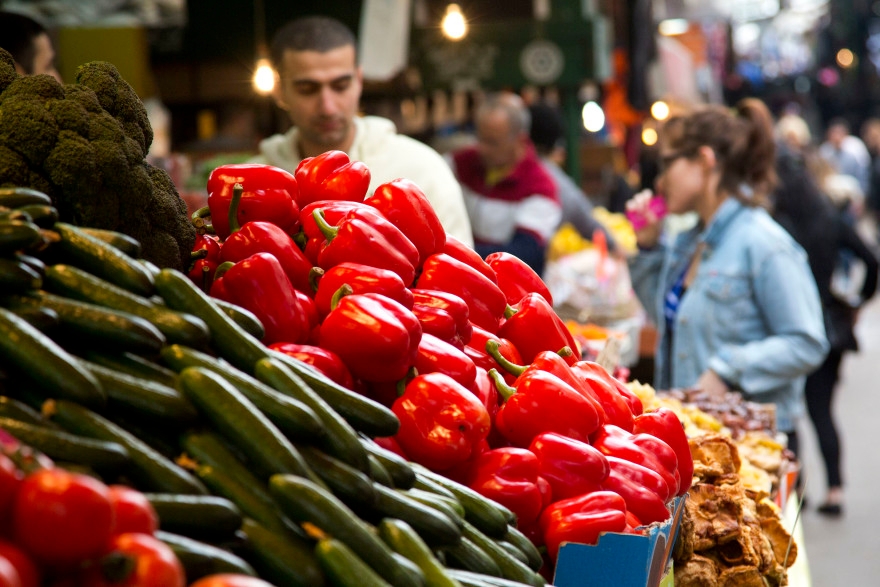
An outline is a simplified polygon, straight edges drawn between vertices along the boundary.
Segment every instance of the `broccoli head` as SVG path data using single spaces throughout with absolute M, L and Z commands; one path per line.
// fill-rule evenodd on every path
M 185 268 L 195 239 L 195 231 L 189 220 L 185 206 L 167 173 L 146 163 L 145 154 L 152 139 L 152 132 L 142 103 L 112 65 L 104 63 L 91 63 L 80 67 L 79 84 L 61 85 L 48 76 L 18 76 L 8 53 L 0 50 L 0 186 L 26 186 L 43 191 L 51 197 L 62 221 L 125 233 L 141 241 L 144 258 L 162 267 Z

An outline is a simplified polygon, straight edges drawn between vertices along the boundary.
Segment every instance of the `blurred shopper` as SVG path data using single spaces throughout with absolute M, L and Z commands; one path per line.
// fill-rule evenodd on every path
M 819 148 L 819 155 L 831 164 L 839 173 L 853 177 L 857 180 L 863 194 L 867 193 L 869 185 L 870 163 L 870 156 L 864 143 L 858 137 L 851 135 L 849 123 L 844 118 L 834 118 L 829 123 L 826 133 L 826 140 Z
M 529 138 L 530 122 L 529 111 L 519 97 L 513 94 L 502 93 L 488 96 L 476 109 L 475 118 L 477 144 L 448 154 L 447 158 L 462 188 L 474 235 L 476 251 L 482 256 L 499 251 L 511 252 L 527 263 L 540 275 L 543 271 L 547 244 L 561 220 L 562 212 L 553 178 L 544 170 Z
M 49 74 L 61 82 L 61 78 L 56 68 L 55 61 L 55 50 L 51 39 L 45 27 L 30 17 L 17 13 L 5 11 L 0 11 L 0 47 L 8 51 L 12 56 L 15 62 L 16 71 L 20 74 L 26 75 Z
M 564 136 L 564 127 L 562 118 L 557 109 L 545 103 L 535 103 L 529 107 L 531 122 L 530 136 L 543 168 L 552 178 L 555 184 L 562 209 L 561 223 L 570 223 L 584 239 L 591 240 L 596 230 L 604 233 L 609 250 L 613 251 L 617 249 L 615 241 L 608 231 L 593 215 L 593 205 L 589 198 L 568 174 L 560 166 L 565 157 Z
M 871 118 L 864 123 L 861 130 L 861 136 L 869 152 L 871 159 L 871 166 L 869 176 L 869 185 L 868 192 L 866 196 L 866 207 L 872 216 L 875 227 L 880 219 L 880 119 L 876 118 Z
M 824 195 L 808 164 L 810 136 L 806 123 L 797 118 L 781 117 L 777 124 L 777 132 L 783 140 L 779 147 L 777 158 L 778 185 L 773 194 L 773 216 L 807 252 L 809 264 L 818 288 L 830 350 L 823 364 L 806 378 L 805 393 L 809 417 L 815 429 L 826 472 L 827 495 L 817 511 L 827 515 L 841 515 L 843 503 L 840 438 L 832 415 L 832 401 L 839 378 L 839 369 L 844 352 L 858 350 L 854 327 L 857 308 L 875 294 L 877 285 L 878 261 L 849 222 L 845 221 L 840 210 Z M 867 269 L 858 300 L 844 300 L 836 296 L 832 289 L 832 278 L 844 250 L 862 261 Z
M 628 203 L 628 209 L 645 217 L 648 223 L 636 233 L 640 251 L 629 262 L 635 291 L 658 326 L 654 386 L 660 389 L 700 387 L 709 397 L 722 399 L 728 391 L 739 391 L 749 400 L 775 404 L 778 429 L 788 434 L 791 447 L 796 450 L 796 420 L 802 415 L 804 379 L 824 360 L 827 350 L 819 296 L 802 248 L 762 208 L 775 182 L 772 118 L 763 102 L 746 98 L 734 110 L 714 105 L 669 119 L 661 129 L 659 151 L 661 170 L 657 183 L 671 214 L 697 212 L 699 223 L 668 241 L 648 203 L 653 194 L 644 190 Z
M 275 89 L 275 99 L 279 107 L 287 111 L 294 126 L 287 133 L 272 136 L 260 142 L 260 156 L 252 161 L 266 163 L 293 171 L 302 159 L 318 155 L 329 150 L 340 150 L 367 165 L 371 173 L 370 193 L 380 184 L 399 178 L 409 179 L 421 188 L 436 211 L 446 231 L 466 243 L 472 243 L 472 235 L 460 188 L 440 155 L 425 144 L 399 134 L 391 120 L 372 116 L 357 116 L 363 78 L 357 59 L 355 36 L 343 23 L 327 17 L 313 16 L 291 21 L 278 30 L 271 45 L 271 57 L 278 77 Z

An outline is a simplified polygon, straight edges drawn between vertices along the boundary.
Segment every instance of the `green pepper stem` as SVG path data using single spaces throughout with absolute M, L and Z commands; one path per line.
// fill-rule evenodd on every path
M 227 261 L 219 265 L 215 271 L 214 278 L 216 280 L 220 279 L 235 263 L 230 261 Z
M 505 402 L 516 393 L 516 388 L 510 386 L 504 381 L 503 376 L 499 373 L 497 369 L 494 368 L 489 370 L 488 374 L 492 379 L 498 392 L 503 398 Z
M 193 261 L 206 258 L 208 255 L 207 249 L 199 249 L 191 252 L 190 260 Z
M 211 215 L 209 206 L 205 206 L 200 208 L 193 212 L 191 216 L 192 221 L 194 222 L 198 219 L 202 219 Z
M 133 556 L 119 552 L 112 552 L 104 557 L 100 562 L 100 573 L 104 579 L 112 583 L 121 583 L 130 577 L 135 570 L 136 566 L 136 561 Z
M 527 366 L 513 363 L 501 354 L 499 342 L 491 339 L 486 341 L 485 349 L 488 354 L 503 368 L 510 374 L 518 376 L 522 374 L 527 368 Z
M 574 351 L 570 347 L 566 345 L 566 346 L 562 347 L 557 353 L 560 357 L 565 358 L 570 357 L 575 355 Z
M 241 228 L 237 218 L 237 214 L 243 191 L 243 185 L 237 182 L 233 187 L 232 199 L 231 200 L 228 212 L 228 221 L 230 234 L 237 232 Z
M 418 372 L 414 366 L 411 366 L 408 370 L 406 375 L 402 378 L 396 382 L 396 393 L 397 397 L 403 396 L 405 392 L 407 384 L 414 378 L 418 375 Z
M 310 286 L 315 293 L 318 289 L 320 279 L 322 278 L 325 272 L 322 268 L 318 267 L 311 267 L 308 278 Z
M 202 279 L 201 288 L 206 294 L 209 293 L 211 284 L 213 280 L 213 277 L 211 271 L 211 267 L 206 264 L 202 266 Z
M 354 293 L 352 288 L 349 284 L 345 283 L 332 295 L 331 300 L 331 304 L 330 302 L 331 311 L 335 309 L 338 305 L 340 301 L 344 296 Z
M 338 228 L 330 225 L 325 220 L 323 209 L 315 209 L 312 213 L 314 219 L 320 231 L 321 231 L 328 243 L 338 234 Z
M 514 307 L 509 304 L 507 304 L 505 309 L 504 312 L 504 318 L 509 319 L 514 316 L 517 312 L 517 311 Z

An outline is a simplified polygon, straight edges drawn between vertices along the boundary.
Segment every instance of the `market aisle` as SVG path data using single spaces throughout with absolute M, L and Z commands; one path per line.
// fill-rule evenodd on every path
M 844 517 L 836 520 L 816 514 L 815 508 L 824 497 L 824 475 L 813 430 L 808 423 L 799 429 L 805 445 L 803 458 L 807 473 L 807 494 L 809 502 L 802 519 L 813 587 L 865 586 L 880 585 L 880 514 L 878 494 L 880 490 L 880 299 L 875 298 L 862 312 L 856 329 L 862 351 L 844 358 L 841 384 L 837 394 L 835 412 L 842 435 L 844 458 L 844 480 L 847 485 Z

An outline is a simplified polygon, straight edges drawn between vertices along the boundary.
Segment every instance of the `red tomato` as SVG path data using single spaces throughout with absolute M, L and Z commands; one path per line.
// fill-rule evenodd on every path
M 119 534 L 135 532 L 148 534 L 152 535 L 158 528 L 158 516 L 154 508 L 147 498 L 139 491 L 125 485 L 110 485 L 109 490 L 110 499 L 115 515 L 115 523 L 113 534 Z
M 0 587 L 22 587 L 21 580 L 15 568 L 10 561 L 0 556 Z
M 104 550 L 113 530 L 114 516 L 108 489 L 103 483 L 85 475 L 73 473 L 59 469 L 44 469 L 31 474 L 22 483 L 13 506 L 13 528 L 14 542 L 40 562 L 54 566 L 69 566 L 100 555 Z
M 190 585 L 190 587 L 271 587 L 271 584 L 261 579 L 241 574 L 214 574 L 202 578 Z
M 0 540 L 0 558 L 5 558 L 16 570 L 20 580 L 21 587 L 39 587 L 41 579 L 40 573 L 34 561 L 21 549 L 10 542 Z
M 24 476 L 18 469 L 12 460 L 4 454 L 0 454 L 0 527 L 5 528 L 9 519 L 13 501 L 16 493 Z
M 97 565 L 88 570 L 80 583 L 81 587 L 185 587 L 186 583 L 184 569 L 172 550 L 161 541 L 147 534 L 137 533 L 127 533 L 114 536 L 110 541 L 107 556 L 117 557 L 121 555 L 132 559 L 134 563 L 131 567 L 127 565 Z M 112 576 L 122 568 L 128 571 L 128 576 Z M 108 561 L 106 557 L 101 562 Z

